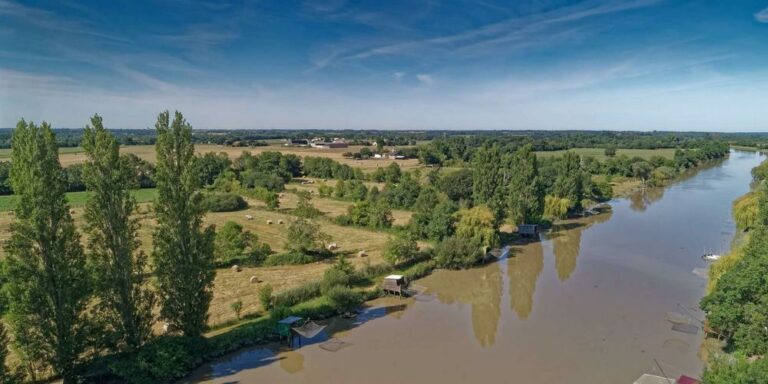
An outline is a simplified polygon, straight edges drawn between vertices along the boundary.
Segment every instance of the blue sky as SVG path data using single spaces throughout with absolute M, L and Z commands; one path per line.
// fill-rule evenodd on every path
M 427 1 L 246 1 L 180 0 L 146 1 L 34 1 L 0 0 L 0 127 L 13 127 L 19 118 L 50 121 L 55 127 L 82 127 L 96 111 L 114 128 L 151 128 L 158 111 L 180 109 L 196 128 L 499 129 L 570 129 L 768 131 L 768 1 L 684 1 L 662 0 L 511 1 L 481 0 Z

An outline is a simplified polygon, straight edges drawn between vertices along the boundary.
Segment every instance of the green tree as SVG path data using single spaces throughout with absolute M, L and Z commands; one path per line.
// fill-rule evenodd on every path
M 307 220 L 301 219 L 297 219 L 288 226 L 286 237 L 285 248 L 291 251 L 307 254 L 309 252 L 316 251 L 324 247 L 325 242 L 329 241 L 329 236 L 320 231 L 319 225 Z
M 616 155 L 617 149 L 616 145 L 611 144 L 606 147 L 604 151 L 605 156 L 609 157 L 613 157 Z
M 481 205 L 468 209 L 462 210 L 458 212 L 459 220 L 456 227 L 456 237 L 469 242 L 477 247 L 486 248 L 492 248 L 499 245 L 499 238 L 496 229 L 495 222 L 495 218 L 492 210 L 486 206 Z
M 5 325 L 0 321 L 0 384 L 8 384 L 20 382 L 20 381 L 16 374 L 12 373 L 6 364 L 6 360 L 8 356 L 9 349 L 8 348 L 9 340 L 6 329 Z
M 14 345 L 24 364 L 49 366 L 68 383 L 76 382 L 76 367 L 85 348 L 91 322 L 86 313 L 91 287 L 84 254 L 65 195 L 66 182 L 58 157 L 56 138 L 47 122 L 38 126 L 21 120 L 13 132 L 11 183 L 17 196 L 16 219 L 11 225 L 11 236 L 6 245 L 6 258 L 4 262 L 5 291 L 8 303 L 7 319 L 14 336 Z
M 515 152 L 512 162 L 512 169 L 510 179 L 507 190 L 507 198 L 508 216 L 514 224 L 533 223 L 540 221 L 543 213 L 544 195 L 538 176 L 538 169 L 537 160 L 531 145 L 525 145 Z
M 502 157 L 499 147 L 495 145 L 491 146 L 486 145 L 478 149 L 474 156 L 472 161 L 473 171 L 473 199 L 475 204 L 483 204 L 489 207 L 494 212 L 494 216 L 498 219 L 501 215 L 503 210 L 504 192 L 506 182 L 502 167 Z
M 384 246 L 383 257 L 390 265 L 395 265 L 413 260 L 418 256 L 419 249 L 416 241 L 408 236 L 390 236 Z
M 93 268 L 98 299 L 97 309 L 99 316 L 106 326 L 107 345 L 130 350 L 138 348 L 150 337 L 153 318 L 152 311 L 155 301 L 153 293 L 143 284 L 147 256 L 139 249 L 138 228 L 138 219 L 131 217 L 136 212 L 136 203 L 128 188 L 136 186 L 136 179 L 128 161 L 119 154 L 119 142 L 104 128 L 101 116 L 95 115 L 91 120 L 91 126 L 86 126 L 83 135 L 82 145 L 88 158 L 84 166 L 83 177 L 90 193 L 85 212 L 85 230 L 88 235 L 89 258 Z
M 554 196 L 561 198 L 567 198 L 571 205 L 570 209 L 577 210 L 581 208 L 581 202 L 583 198 L 583 173 L 581 169 L 579 155 L 571 151 L 567 151 L 564 156 L 560 159 L 560 163 L 557 169 L 557 176 L 553 188 Z
M 196 188 L 200 185 L 195 163 L 194 148 L 191 138 L 191 127 L 184 119 L 181 113 L 176 112 L 172 125 L 167 111 L 160 114 L 156 123 L 157 137 L 156 149 L 157 157 L 157 176 L 158 196 L 155 206 L 157 225 L 154 235 L 153 254 L 158 293 L 161 298 L 160 316 L 169 323 L 171 329 L 180 331 L 184 336 L 200 336 L 206 327 L 215 271 L 213 267 L 215 229 L 211 226 L 201 231 L 204 209 L 201 202 L 202 196 Z
M 217 264 L 221 265 L 234 262 L 249 262 L 253 264 L 259 264 L 271 251 L 267 244 L 259 244 L 257 235 L 245 229 L 241 225 L 233 221 L 228 221 L 218 229 L 217 228 L 214 246 Z
M 308 191 L 297 191 L 296 194 L 298 198 L 297 206 L 292 212 L 297 216 L 305 218 L 314 218 L 319 216 L 323 213 L 316 208 L 311 202 L 312 196 Z
M 632 172 L 632 176 L 640 179 L 645 184 L 650 177 L 653 169 L 651 164 L 645 161 L 638 161 L 631 165 Z

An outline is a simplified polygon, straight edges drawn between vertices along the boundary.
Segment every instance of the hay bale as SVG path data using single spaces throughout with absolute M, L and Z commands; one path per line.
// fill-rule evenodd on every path
M 284 221 L 281 219 L 279 219 L 278 222 L 278 224 L 284 224 Z
M 163 324 L 162 329 L 163 333 L 168 333 L 170 328 L 170 324 L 166 322 L 164 323 Z
M 253 216 L 249 214 L 247 215 L 245 215 L 246 220 L 253 220 Z
M 75 214 L 77 212 L 73 209 L 70 209 L 69 213 L 71 214 Z
M 260 283 L 260 280 L 256 277 L 258 276 L 251 276 L 249 280 L 250 283 L 253 284 Z
M 270 225 L 274 224 L 273 223 L 273 221 L 271 220 L 267 220 L 267 224 Z
M 231 269 L 234 272 L 240 272 L 242 270 L 240 266 L 236 264 L 232 266 Z
M 357 253 L 357 257 L 367 257 L 368 255 L 365 250 L 362 250 Z
M 328 250 L 332 251 L 338 249 L 338 247 L 337 243 L 330 243 L 327 247 Z

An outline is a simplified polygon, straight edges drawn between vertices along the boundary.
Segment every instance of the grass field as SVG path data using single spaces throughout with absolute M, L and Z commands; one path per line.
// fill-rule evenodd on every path
M 74 208 L 84 206 L 90 193 L 88 192 L 68 192 L 66 195 L 70 204 Z M 157 190 L 153 188 L 147 189 L 140 189 L 132 192 L 138 203 L 143 203 L 153 201 L 157 194 Z M 16 203 L 16 195 L 2 195 L 0 198 L 0 212 L 10 211 L 13 210 Z
M 334 259 L 305 265 L 266 267 L 244 267 L 240 273 L 226 268 L 217 270 L 214 286 L 214 296 L 209 313 L 209 324 L 214 325 L 233 320 L 235 316 L 229 305 L 237 300 L 243 301 L 243 314 L 256 312 L 261 310 L 257 294 L 259 287 L 268 284 L 272 285 L 276 293 L 320 278 Z M 350 262 L 359 267 L 367 260 L 374 264 L 383 262 L 382 250 L 390 234 L 361 228 L 340 226 L 330 222 L 330 218 L 346 212 L 346 207 L 352 203 L 326 198 L 315 198 L 311 202 L 327 216 L 316 219 L 321 225 L 321 230 L 340 246 L 340 253 L 351 255 Z M 267 211 L 262 202 L 251 200 L 249 209 L 233 212 L 208 213 L 203 224 L 220 226 L 229 221 L 236 222 L 257 235 L 260 241 L 268 244 L 276 252 L 284 251 L 286 227 L 296 218 L 284 212 Z M 137 215 L 140 219 L 139 237 L 142 251 L 150 255 L 152 248 L 152 234 L 156 224 L 150 205 L 146 203 L 154 199 L 157 193 L 155 189 L 143 189 L 135 192 L 136 199 L 141 203 Z M 11 212 L 15 196 L 0 196 L 0 243 L 10 237 L 10 225 L 14 218 Z M 87 193 L 83 192 L 67 193 L 70 200 L 76 225 L 81 229 L 84 225 L 83 214 Z M 280 209 L 291 209 L 297 200 L 293 193 L 284 191 Z M 394 211 L 395 224 L 406 224 L 410 217 L 410 211 Z M 256 276 L 261 283 L 253 284 L 249 281 L 251 276 Z M 362 249 L 368 257 L 360 258 L 355 255 Z M 4 249 L 0 246 L 0 259 L 4 254 Z M 245 215 L 251 215 L 254 220 L 247 220 Z M 270 219 L 274 224 L 267 224 Z M 278 224 L 281 219 L 284 224 Z
M 667 148 L 663 149 L 656 149 L 652 150 L 640 149 L 617 149 L 617 155 L 625 155 L 629 157 L 640 157 L 645 159 L 649 159 L 653 156 L 661 156 L 670 159 L 674 157 L 675 149 Z M 582 156 L 590 156 L 602 161 L 606 159 L 603 148 L 575 148 L 570 150 Z M 539 151 L 535 152 L 537 156 L 542 157 L 560 156 L 564 154 L 564 149 L 559 151 Z

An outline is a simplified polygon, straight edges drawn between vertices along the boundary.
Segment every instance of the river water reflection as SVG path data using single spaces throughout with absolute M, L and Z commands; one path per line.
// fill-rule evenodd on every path
M 705 289 L 706 280 L 692 271 L 707 266 L 700 258 L 702 253 L 727 251 L 735 229 L 730 215 L 731 201 L 749 190 L 750 170 L 762 160 L 759 154 L 733 151 L 728 160 L 691 174 L 663 190 L 651 189 L 611 202 L 612 212 L 561 223 L 542 235 L 540 241 L 509 247 L 509 252 L 497 262 L 466 271 L 439 271 L 415 283 L 425 288 L 425 294 L 416 299 L 380 299 L 355 322 L 336 321 L 326 332 L 293 351 L 282 351 L 275 347 L 247 349 L 205 366 L 184 382 L 248 383 L 252 382 L 343 383 L 439 382 L 444 383 L 484 382 L 628 384 L 653 367 L 655 359 L 686 373 L 698 375 L 702 367 L 699 355 L 702 336 L 673 331 L 665 316 L 668 311 L 690 311 L 693 316 L 702 317 L 696 306 Z M 346 346 L 334 353 L 319 347 L 329 337 L 344 342 Z

